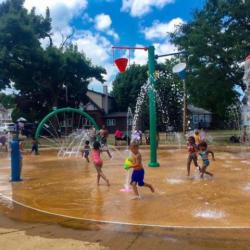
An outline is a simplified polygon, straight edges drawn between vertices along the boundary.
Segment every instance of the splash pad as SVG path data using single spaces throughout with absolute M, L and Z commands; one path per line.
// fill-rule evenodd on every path
M 145 181 L 152 183 L 156 189 L 156 194 L 151 194 L 147 189 L 140 189 L 142 199 L 138 201 L 131 200 L 131 193 L 120 192 L 124 182 L 124 172 L 121 160 L 117 157 L 110 161 L 104 153 L 104 172 L 110 178 L 111 184 L 109 188 L 104 185 L 96 187 L 96 174 L 92 164 L 88 165 L 83 159 L 58 159 L 55 152 L 45 151 L 39 157 L 24 156 L 24 182 L 12 185 L 9 180 L 8 158 L 1 159 L 0 168 L 0 194 L 1 206 L 6 206 L 9 214 L 13 212 L 16 206 L 21 206 L 24 212 L 17 215 L 21 217 L 33 212 L 37 211 L 57 217 L 72 218 L 85 221 L 94 221 L 125 225 L 136 225 L 156 227 L 213 228 L 248 228 L 250 224 L 249 212 L 250 206 L 250 193 L 248 188 L 250 172 L 250 166 L 244 163 L 248 153 L 244 154 L 239 154 L 235 151 L 220 152 L 221 148 L 214 148 L 218 158 L 216 162 L 211 164 L 211 171 L 215 173 L 214 179 L 186 178 L 186 151 L 164 148 L 159 150 L 159 159 L 163 162 L 162 168 L 156 169 L 145 167 L 146 173 Z M 144 164 L 148 161 L 149 149 L 142 149 Z M 233 171 L 236 165 L 241 171 Z M 194 169 L 192 175 L 196 177 Z

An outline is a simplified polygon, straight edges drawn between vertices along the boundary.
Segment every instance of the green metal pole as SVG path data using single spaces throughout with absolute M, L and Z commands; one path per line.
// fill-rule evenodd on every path
M 157 154 L 156 133 L 156 106 L 155 99 L 156 101 L 154 88 L 155 86 L 155 80 L 154 76 L 155 70 L 155 50 L 154 46 L 150 46 L 148 49 L 148 58 L 149 78 L 150 83 L 149 94 L 149 106 L 150 126 L 150 161 L 148 165 L 150 167 L 157 167 L 160 165 L 157 161 Z

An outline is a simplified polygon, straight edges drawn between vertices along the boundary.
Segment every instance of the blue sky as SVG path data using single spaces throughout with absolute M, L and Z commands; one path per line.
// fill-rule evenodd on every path
M 103 66 L 107 71 L 106 79 L 110 89 L 112 89 L 112 80 L 118 72 L 113 64 L 112 45 L 128 45 L 132 46 L 141 45 L 155 45 L 157 53 L 168 53 L 176 50 L 175 46 L 170 44 L 167 32 L 171 32 L 175 30 L 180 23 L 191 21 L 193 10 L 202 8 L 205 0 L 41 0 L 25 0 L 24 6 L 29 10 L 35 5 L 38 14 L 44 14 L 46 7 L 50 8 L 52 19 L 53 35 L 54 43 L 59 46 L 65 36 L 75 31 L 72 42 L 78 45 L 79 50 L 83 51 L 92 61 L 94 64 Z M 131 61 L 143 65 L 146 61 L 147 54 L 143 51 L 135 51 L 131 56 Z M 103 86 L 94 79 L 89 86 L 90 89 L 101 90 Z M 49 42 L 45 40 L 41 42 L 43 46 L 47 46 Z M 121 52 L 117 51 L 115 55 L 117 57 L 122 56 Z M 1 3 L 6 0 L 0 0 Z

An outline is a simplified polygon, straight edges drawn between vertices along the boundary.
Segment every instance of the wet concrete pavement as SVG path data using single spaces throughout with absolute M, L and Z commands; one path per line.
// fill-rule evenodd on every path
M 87 163 L 82 159 L 58 159 L 53 152 L 48 153 L 44 152 L 39 156 L 24 156 L 23 182 L 13 184 L 9 183 L 9 159 L 2 157 L 0 163 L 0 196 L 1 202 L 0 209 L 2 213 L 10 218 L 31 223 L 42 223 L 41 229 L 48 226 L 48 230 L 53 234 L 53 239 L 64 238 L 86 241 L 92 244 L 100 241 L 102 245 L 96 245 L 97 249 L 102 246 L 114 249 L 166 249 L 166 245 L 170 249 L 232 249 L 232 245 L 239 249 L 247 249 L 250 242 L 250 230 L 244 227 L 250 227 L 250 177 L 250 167 L 247 157 L 248 153 L 236 153 L 221 151 L 216 154 L 217 162 L 212 162 L 210 170 L 216 175 L 213 179 L 198 180 L 198 173 L 193 172 L 193 178 L 187 178 L 185 170 L 186 152 L 181 150 L 163 150 L 159 151 L 160 168 L 152 169 L 146 167 L 146 180 L 154 185 L 157 191 L 153 195 L 147 190 L 141 190 L 142 200 L 138 201 L 131 200 L 131 194 L 119 191 L 123 186 L 126 174 L 121 165 L 127 153 L 114 152 L 112 161 L 105 154 L 104 171 L 109 178 L 111 183 L 110 189 L 104 185 L 96 186 L 96 174 L 92 165 Z M 56 223 L 72 229 L 60 228 L 61 236 L 54 233 L 58 231 Z M 148 162 L 148 151 L 143 149 L 144 165 Z M 6 222 L 0 224 L 1 230 L 8 230 Z M 107 221 L 112 224 L 97 223 L 90 220 Z M 46 238 L 38 229 L 37 235 Z M 32 228 L 27 231 L 24 227 L 21 231 L 34 232 Z M 136 224 L 133 226 L 127 226 L 123 223 Z M 20 224 L 14 222 L 14 228 Z M 3 239 L 0 232 L 0 244 Z M 7 219 L 1 216 L 1 221 Z

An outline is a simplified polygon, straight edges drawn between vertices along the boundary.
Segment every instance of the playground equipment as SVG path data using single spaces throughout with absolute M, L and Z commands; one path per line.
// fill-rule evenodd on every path
M 120 72 L 121 73 L 125 72 L 128 64 L 128 59 L 126 58 L 119 58 L 114 61 L 116 65 Z
M 157 167 L 160 165 L 157 161 L 157 157 L 156 126 L 156 105 L 155 82 L 155 60 L 161 57 L 164 57 L 186 53 L 185 51 L 170 53 L 162 55 L 155 55 L 155 50 L 154 46 L 144 47 L 136 47 L 118 46 L 114 46 L 112 47 L 113 51 L 113 56 L 115 50 L 128 50 L 129 52 L 129 58 L 130 56 L 130 51 L 133 50 L 144 50 L 148 52 L 148 70 L 149 78 L 148 76 L 149 82 L 148 92 L 149 100 L 149 104 L 150 134 L 150 161 L 148 165 L 148 166 L 153 167 Z M 114 62 L 118 68 L 118 69 L 121 73 L 125 72 L 127 66 L 128 60 L 127 58 L 122 57 L 115 60 L 114 61 Z
M 19 145 L 19 141 L 17 137 L 15 140 L 14 138 L 12 142 L 11 143 L 11 181 L 13 182 L 17 182 L 21 181 L 21 175 L 22 163 L 22 159 L 20 150 Z
M 99 128 L 94 119 L 88 114 L 81 109 L 69 108 L 63 108 L 59 109 L 55 109 L 50 113 L 46 116 L 43 119 L 38 126 L 36 131 L 35 138 L 39 143 L 39 148 L 47 148 L 54 149 L 58 150 L 58 157 L 71 157 L 73 156 L 78 157 L 81 153 L 81 151 L 86 140 L 90 141 L 95 140 L 96 132 Z
M 146 47 L 135 47 L 117 46 L 113 46 L 112 49 L 115 50 L 144 50 L 148 52 L 148 59 L 149 77 L 150 87 L 148 93 L 149 97 L 150 121 L 150 161 L 148 165 L 151 167 L 157 167 L 160 165 L 157 161 L 157 153 L 156 132 L 156 109 L 154 85 L 155 85 L 155 75 L 154 77 L 155 71 L 155 50 L 154 46 Z M 120 58 L 115 60 L 115 64 L 116 64 L 120 72 L 124 72 L 126 68 L 125 65 L 129 61 L 123 60 L 127 58 Z
M 247 138 L 250 133 L 250 55 L 246 57 L 244 67 L 244 73 L 243 80 L 246 86 L 245 94 L 246 104 L 243 106 L 242 111 L 242 115 L 243 127 L 247 136 Z

